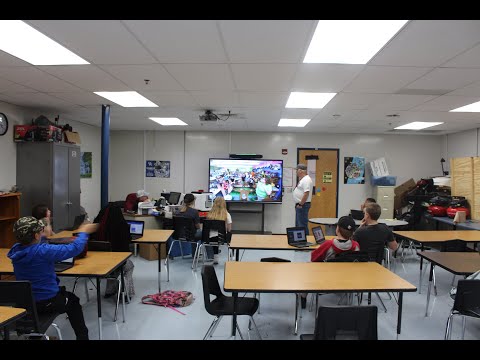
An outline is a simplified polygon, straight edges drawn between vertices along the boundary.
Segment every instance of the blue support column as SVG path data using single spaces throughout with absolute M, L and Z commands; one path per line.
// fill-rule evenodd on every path
M 110 105 L 102 105 L 102 125 L 101 158 L 101 209 L 108 204 L 108 188 L 109 156 L 109 142 L 110 120 Z

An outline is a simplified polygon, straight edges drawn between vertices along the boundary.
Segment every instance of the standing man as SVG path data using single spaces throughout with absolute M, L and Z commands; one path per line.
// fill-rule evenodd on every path
M 293 196 L 295 203 L 295 211 L 296 215 L 295 220 L 295 226 L 300 227 L 306 228 L 306 234 L 309 235 L 308 222 L 308 213 L 311 206 L 311 201 L 313 188 L 313 184 L 312 180 L 308 174 L 307 176 L 307 166 L 303 164 L 298 164 L 296 168 L 299 181 L 296 187 L 293 192 Z

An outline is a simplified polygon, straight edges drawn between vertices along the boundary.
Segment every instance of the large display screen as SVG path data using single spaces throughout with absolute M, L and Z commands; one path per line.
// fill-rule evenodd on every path
M 220 196 L 224 197 L 226 201 L 245 202 L 259 202 L 282 203 L 282 190 L 283 160 L 245 159 L 210 159 L 209 164 L 209 192 L 211 192 L 213 198 Z

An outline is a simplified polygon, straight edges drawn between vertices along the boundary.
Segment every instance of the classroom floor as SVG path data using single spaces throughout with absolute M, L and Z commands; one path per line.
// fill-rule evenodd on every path
M 179 309 L 187 315 L 182 315 L 171 309 L 141 303 L 141 296 L 158 292 L 157 283 L 157 261 L 148 261 L 140 257 L 132 257 L 135 267 L 133 274 L 136 294 L 133 298 L 131 304 L 126 305 L 126 323 L 122 322 L 121 306 L 117 322 L 113 322 L 113 316 L 115 303 L 113 298 L 102 299 L 103 325 L 103 339 L 109 340 L 146 339 L 193 339 L 202 340 L 214 317 L 207 313 L 204 306 L 200 267 L 196 272 L 191 270 L 191 258 L 177 258 L 170 263 L 170 282 L 166 282 L 166 268 L 162 268 L 162 289 L 185 290 L 191 291 L 196 296 L 193 305 Z M 424 276 L 422 293 L 404 293 L 404 302 L 402 318 L 402 330 L 398 340 L 443 340 L 448 315 L 454 302 L 448 295 L 451 285 L 453 275 L 437 267 L 436 274 L 438 294 L 435 298 L 432 293 L 429 310 L 430 316 L 425 318 L 426 295 L 428 283 L 428 270 Z M 260 312 L 254 318 L 263 339 L 288 340 L 296 340 L 300 337 L 294 335 L 294 312 L 295 296 L 291 294 L 262 294 Z M 372 304 L 377 305 L 379 310 L 378 321 L 378 335 L 381 340 L 396 340 L 397 308 L 396 301 L 383 292 L 381 296 L 389 312 L 384 312 L 376 296 L 372 293 Z M 80 297 L 91 340 L 98 340 L 98 328 L 96 298 L 96 291 L 90 282 L 89 287 L 90 301 L 87 303 L 83 282 L 77 289 L 76 293 Z M 395 273 L 418 287 L 419 277 L 419 257 L 407 251 L 403 263 L 397 258 L 392 267 Z M 259 261 L 261 257 L 277 256 L 294 261 L 309 261 L 309 254 L 299 251 L 256 251 L 248 250 L 243 253 L 242 261 Z M 299 334 L 314 332 L 314 312 L 309 311 L 311 295 L 308 295 L 307 309 L 303 310 L 299 325 Z M 480 321 L 473 319 L 467 319 L 465 340 L 480 340 Z M 224 317 L 214 333 L 213 339 L 230 339 L 231 317 Z M 64 314 L 54 321 L 60 326 L 65 339 L 75 339 L 74 334 Z M 224 247 L 220 256 L 221 262 L 215 267 L 221 286 L 223 286 L 224 263 L 227 257 L 227 251 Z M 239 317 L 239 324 L 244 336 L 253 339 L 257 338 L 255 331 L 247 331 L 248 317 Z M 340 295 L 330 294 L 320 296 L 319 305 L 337 305 Z M 452 339 L 461 339 L 461 317 L 454 318 Z M 73 280 L 68 278 L 63 278 L 61 283 L 71 289 Z M 51 327 L 47 334 L 56 335 Z M 363 304 L 367 304 L 365 295 Z

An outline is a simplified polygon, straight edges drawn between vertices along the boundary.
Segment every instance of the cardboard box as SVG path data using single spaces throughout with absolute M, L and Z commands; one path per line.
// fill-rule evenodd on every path
M 64 141 L 68 143 L 77 144 L 81 144 L 80 136 L 79 136 L 78 132 L 74 132 L 66 131 L 64 133 Z
M 62 139 L 62 131 L 60 128 L 53 126 L 21 125 L 14 125 L 14 142 L 36 141 L 55 142 L 60 142 Z
M 396 210 L 400 209 L 404 206 L 406 206 L 406 202 L 404 200 L 404 196 L 410 191 L 414 188 L 416 187 L 416 183 L 413 178 L 412 178 L 398 186 L 395 187 L 394 192 L 395 196 L 394 197 L 394 209 Z
M 158 260 L 158 253 L 156 247 L 156 245 L 150 244 L 139 244 L 139 255 L 143 258 L 150 261 L 154 260 Z M 160 246 L 160 253 L 161 259 L 165 259 L 166 257 L 166 243 L 161 243 Z

